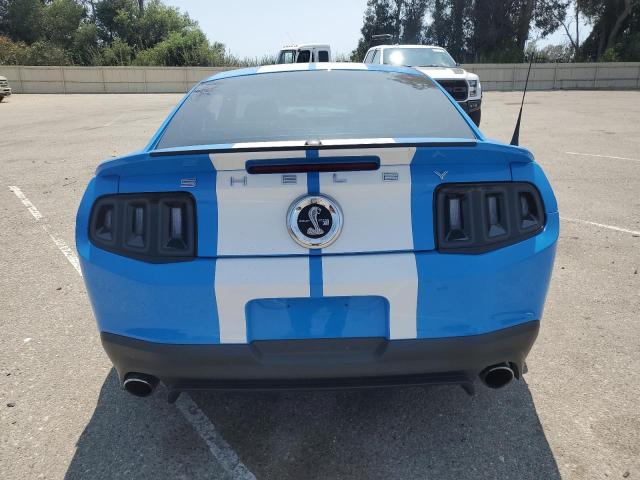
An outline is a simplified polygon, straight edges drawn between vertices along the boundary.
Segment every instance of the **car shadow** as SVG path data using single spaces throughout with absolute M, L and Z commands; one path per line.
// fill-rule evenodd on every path
M 227 478 L 222 474 L 215 476 L 211 473 L 221 471 L 208 449 L 174 405 L 169 405 L 166 400 L 166 391 L 160 387 L 156 394 L 148 398 L 136 398 L 125 392 L 120 387 L 115 369 L 111 369 L 102 387 L 94 413 L 77 442 L 75 453 L 66 472 L 65 479 L 158 479 Z
M 478 385 L 478 393 L 470 398 L 460 387 L 436 387 L 346 391 L 267 393 L 192 393 L 192 397 L 244 463 L 260 479 L 323 479 L 327 478 L 388 479 L 434 478 L 441 479 L 560 479 L 558 468 L 537 415 L 527 384 L 521 380 L 499 391 L 492 391 Z M 122 392 L 113 370 L 105 381 L 93 417 L 78 441 L 76 452 L 65 478 L 224 478 L 223 473 L 205 446 L 174 406 L 166 403 L 166 392 L 161 390 L 148 399 L 138 399 Z

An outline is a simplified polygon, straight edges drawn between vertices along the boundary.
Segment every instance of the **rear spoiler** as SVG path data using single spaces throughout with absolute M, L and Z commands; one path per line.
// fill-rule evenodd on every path
M 152 150 L 147 153 L 152 156 L 167 156 L 218 153 L 282 151 L 303 150 L 318 150 L 401 147 L 474 147 L 478 144 L 478 139 L 448 139 L 419 138 L 415 139 L 371 139 L 307 141 L 258 142 L 246 143 L 187 146 Z

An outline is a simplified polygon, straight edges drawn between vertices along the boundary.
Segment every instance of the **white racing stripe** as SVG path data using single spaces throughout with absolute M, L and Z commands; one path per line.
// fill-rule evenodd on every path
M 590 221 L 585 220 L 566 217 L 562 216 L 561 219 L 567 221 L 576 223 L 580 223 L 594 226 L 620 232 L 640 236 L 640 231 L 636 231 L 615 226 L 608 225 Z
M 348 145 L 349 142 L 361 144 L 360 148 L 342 149 L 320 150 L 319 157 L 333 157 L 368 156 L 374 156 L 379 157 L 381 166 L 398 165 L 410 165 L 416 153 L 416 147 L 375 147 L 376 140 L 382 143 L 392 143 L 396 140 L 390 139 L 374 139 L 325 141 L 322 145 Z
M 62 239 L 52 233 L 50 226 L 43 216 L 35 206 L 24 194 L 18 186 L 9 186 L 9 188 L 23 204 L 41 226 L 56 246 L 69 262 L 76 270 L 78 274 L 82 275 L 79 261 L 72 248 Z
M 268 298 L 305 297 L 310 296 L 309 271 L 309 261 L 307 257 L 295 257 L 281 258 L 242 258 L 220 259 L 216 262 L 215 281 L 215 290 L 220 332 L 220 343 L 247 343 L 247 330 L 245 308 L 247 302 L 253 299 Z
M 389 318 L 390 339 L 415 339 L 417 335 L 417 296 L 418 280 L 415 254 L 404 253 L 404 254 L 338 256 L 327 256 L 322 258 L 323 276 L 323 287 L 325 296 L 355 296 L 378 295 L 387 299 L 390 305 Z
M 257 70 L 257 74 L 278 72 L 299 71 L 304 71 L 309 70 L 310 64 L 308 63 L 298 63 L 294 64 L 280 64 L 260 66 Z
M 333 198 L 340 204 L 345 219 L 341 233 L 335 243 L 323 249 L 323 253 L 363 252 L 413 250 L 411 207 L 411 182 L 410 167 L 406 165 L 390 165 L 384 164 L 379 170 L 320 174 L 320 191 Z M 384 174 L 393 175 L 394 181 L 384 181 Z M 366 150 L 361 154 L 367 154 Z
M 584 156 L 602 158 L 607 158 L 611 159 L 624 160 L 640 162 L 640 159 L 637 159 L 625 157 L 613 156 L 597 154 L 584 153 L 574 152 L 565 152 L 565 154 L 579 156 Z
M 178 409 L 186 420 L 205 443 L 213 456 L 233 480 L 255 480 L 255 476 L 250 471 L 240 460 L 238 456 L 218 432 L 215 426 L 187 393 L 183 393 L 176 403 Z M 42 214 L 17 186 L 9 186 L 9 188 L 28 210 L 75 269 L 80 276 L 82 276 L 78 259 L 66 242 L 53 234 L 48 223 Z
M 287 211 L 294 200 L 307 193 L 307 174 L 292 174 L 288 176 L 296 181 L 288 185 L 282 182 L 283 175 L 250 175 L 245 172 L 223 172 L 217 173 L 216 184 L 216 196 L 218 208 L 218 238 L 217 251 L 218 255 L 267 255 L 306 254 L 307 250 L 292 241 L 288 233 L 286 219 Z

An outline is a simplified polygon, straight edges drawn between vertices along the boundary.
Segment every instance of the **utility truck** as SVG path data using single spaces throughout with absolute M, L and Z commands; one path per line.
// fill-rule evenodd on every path
M 331 62 L 331 50 L 329 44 L 309 43 L 310 44 L 289 45 L 285 45 L 279 52 L 277 63 L 279 64 L 302 63 L 314 63 Z

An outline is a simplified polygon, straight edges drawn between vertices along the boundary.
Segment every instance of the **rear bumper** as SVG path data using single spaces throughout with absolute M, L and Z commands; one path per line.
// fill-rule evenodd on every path
M 254 389 L 346 388 L 422 384 L 470 384 L 481 370 L 488 366 L 504 362 L 512 363 L 518 377 L 522 370 L 524 361 L 538 334 L 539 321 L 531 321 L 526 323 L 481 335 L 432 339 L 388 340 L 381 338 L 366 338 L 256 341 L 249 344 L 180 345 L 155 343 L 107 333 L 101 333 L 102 345 L 118 371 L 121 381 L 131 372 L 148 374 L 158 378 L 172 391 L 203 389 L 243 390 Z

